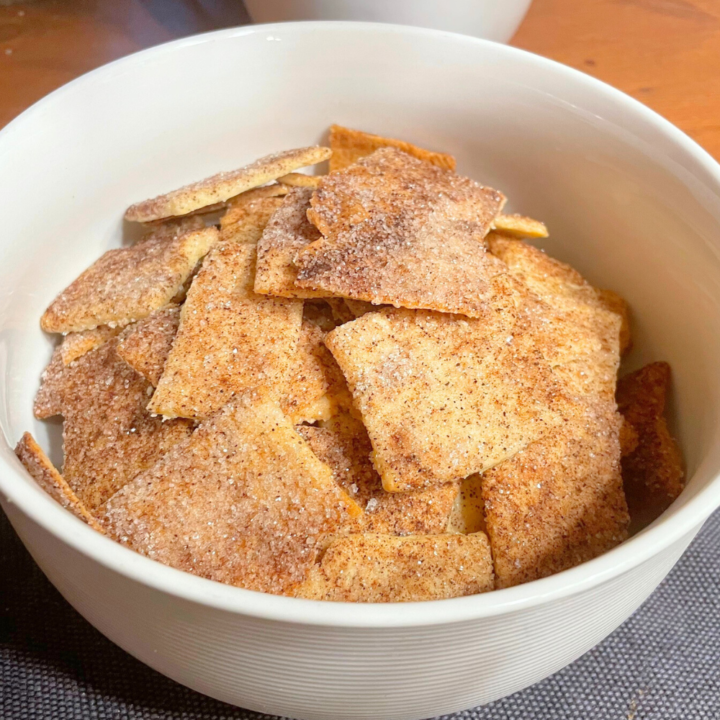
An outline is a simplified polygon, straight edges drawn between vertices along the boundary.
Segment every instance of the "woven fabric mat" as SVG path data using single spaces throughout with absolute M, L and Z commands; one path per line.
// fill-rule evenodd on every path
M 621 628 L 574 664 L 537 685 L 491 705 L 450 716 L 442 720 L 662 720 L 717 720 L 720 716 L 720 513 L 715 514 L 658 590 Z M 39 571 L 0 511 L 0 719 L 5 720 L 259 720 L 271 717 L 231 707 L 184 688 L 146 667 L 109 642 L 68 605 Z

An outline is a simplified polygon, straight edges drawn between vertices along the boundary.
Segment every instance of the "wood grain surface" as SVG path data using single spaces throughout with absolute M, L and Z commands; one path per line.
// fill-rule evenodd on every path
M 593 75 L 634 96 L 672 121 L 720 159 L 720 0 L 536 0 L 512 43 L 519 47 L 544 55 Z M 0 1 L 0 127 L 38 99 L 77 76 L 111 60 L 152 45 L 186 35 L 248 22 L 241 0 L 36 0 L 32 2 Z

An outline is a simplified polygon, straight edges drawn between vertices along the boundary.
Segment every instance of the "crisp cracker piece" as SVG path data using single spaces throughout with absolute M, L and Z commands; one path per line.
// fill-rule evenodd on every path
M 117 355 L 156 388 L 161 376 L 180 323 L 180 309 L 178 305 L 171 304 L 155 312 L 132 326 L 125 331 L 117 346 Z
M 566 413 L 565 423 L 505 462 L 485 473 L 480 483 L 487 527 L 493 554 L 497 587 L 510 587 L 562 571 L 598 556 L 614 547 L 626 538 L 629 519 L 620 470 L 619 418 L 612 402 L 576 403 L 574 413 Z
M 218 240 L 218 231 L 211 227 L 177 236 L 169 240 L 162 236 L 148 239 L 133 246 L 108 251 L 54 300 L 41 319 L 41 327 L 48 332 L 77 332 L 92 329 L 102 325 L 125 325 L 148 316 L 153 311 L 168 304 L 179 291 L 198 263 Z
M 63 476 L 78 497 L 91 511 L 111 496 L 139 473 L 152 466 L 173 445 L 187 437 L 193 426 L 184 420 L 166 422 L 151 416 L 145 409 L 152 386 L 118 357 L 116 350 L 120 338 L 113 338 L 102 346 L 84 356 L 65 368 L 56 389 L 57 398 L 64 420 L 63 434 L 65 455 Z
M 373 303 L 465 314 L 474 317 L 483 313 L 492 277 L 507 271 L 505 265 L 487 252 L 483 239 L 505 200 L 501 193 L 412 157 L 394 148 L 384 148 L 340 172 L 325 176 L 312 197 L 308 217 L 324 236 L 296 254 L 295 263 L 299 270 L 296 283 L 300 287 Z
M 33 411 L 36 418 L 45 419 L 62 414 L 62 390 L 64 382 L 66 366 L 62 356 L 62 343 L 54 348 L 54 350 L 48 365 L 42 373 L 40 387 L 34 400 Z
M 612 290 L 606 289 L 597 289 L 596 291 L 599 299 L 603 306 L 608 310 L 617 314 L 621 319 L 620 337 L 619 339 L 621 356 L 626 354 L 632 349 L 632 339 L 630 321 L 630 307 L 626 300 Z
M 343 374 L 329 350 L 324 346 L 324 339 L 328 332 L 320 325 L 327 320 L 323 317 L 319 318 L 320 323 L 313 320 L 315 314 L 312 307 L 304 314 L 288 383 L 288 393 L 281 403 L 281 408 L 294 424 L 327 420 L 335 413 L 342 404 L 349 402 L 349 392 Z
M 517 214 L 499 214 L 495 219 L 493 223 L 493 228 L 503 234 L 518 238 L 547 238 L 549 233 L 546 226 L 540 221 L 524 216 Z
M 404 152 L 418 159 L 447 170 L 454 171 L 456 166 L 455 158 L 448 154 L 430 151 L 421 148 L 404 141 L 384 137 L 336 125 L 330 127 L 329 142 L 333 154 L 330 160 L 330 172 L 335 172 L 351 165 L 381 148 L 392 147 Z
M 336 415 L 322 427 L 301 426 L 296 429 L 308 442 L 314 453 L 331 468 L 335 480 L 366 512 L 349 528 L 350 532 L 391 534 L 395 535 L 436 534 L 445 532 L 451 510 L 458 492 L 458 483 L 447 483 L 423 490 L 403 493 L 388 493 L 383 489 L 381 480 L 371 461 L 372 446 L 363 424 L 350 413 L 344 412 Z
M 312 176 L 301 173 L 291 173 L 278 179 L 278 183 L 292 187 L 316 188 L 319 184 L 321 180 L 321 176 Z
M 145 224 L 149 231 L 137 242 L 142 242 L 149 239 L 153 239 L 164 238 L 168 240 L 176 238 L 183 234 L 206 228 L 206 221 L 202 216 L 206 210 L 215 212 L 222 207 L 213 207 L 205 209 L 200 213 L 192 213 L 183 217 L 176 217 L 166 218 Z
M 63 507 L 94 529 L 102 533 L 104 531 L 78 498 L 35 440 L 30 433 L 26 432 L 16 446 L 15 453 L 28 472 L 42 489 Z
M 229 201 L 227 210 L 220 219 L 220 223 L 221 231 L 230 226 L 244 220 L 247 216 L 247 207 L 253 205 L 258 201 L 269 199 L 280 199 L 288 193 L 290 188 L 273 182 L 272 184 L 254 188 L 238 195 Z
M 166 194 L 130 206 L 125 213 L 125 219 L 129 221 L 145 222 L 175 216 L 180 216 L 219 202 L 223 202 L 246 191 L 265 184 L 300 168 L 316 164 L 329 158 L 332 152 L 326 148 L 314 146 L 289 150 L 265 156 L 248 165 L 233 171 L 219 173 L 203 180 L 183 187 Z
M 151 412 L 168 417 L 204 418 L 227 403 L 237 393 L 251 388 L 271 392 L 279 399 L 287 394 L 290 370 L 300 331 L 303 305 L 302 301 L 256 295 L 253 291 L 256 249 L 253 245 L 230 242 L 220 244 L 209 254 L 191 287 L 181 313 L 180 326 L 163 372 L 148 408 Z
M 292 189 L 267 224 L 258 243 L 257 270 L 255 281 L 255 292 L 286 297 L 303 298 L 325 297 L 327 292 L 299 288 L 296 284 L 298 270 L 295 264 L 295 256 L 307 246 L 321 237 L 317 229 L 308 221 L 307 214 L 313 189 L 298 187 Z
M 685 482 L 681 453 L 677 444 L 670 434 L 665 415 L 666 400 L 671 378 L 670 366 L 663 362 L 655 362 L 621 378 L 618 383 L 617 400 L 620 412 L 637 435 L 637 446 L 622 458 L 622 473 L 633 525 L 638 529 L 652 522 L 664 512 L 683 490 Z
M 246 200 L 232 207 L 221 221 L 221 240 L 255 244 L 259 241 L 270 219 L 283 203 L 283 197 L 274 194 Z M 265 186 L 256 190 L 266 190 Z M 254 191 L 248 191 L 248 195 Z M 228 221 L 233 218 L 233 222 Z
M 493 590 L 493 568 L 487 537 L 482 533 L 468 535 L 440 535 L 400 537 L 380 534 L 358 534 L 335 538 L 326 549 L 319 564 L 312 567 L 307 580 L 295 589 L 294 596 L 308 599 L 349 602 L 411 602 L 443 599 L 476 594 Z
M 63 364 L 68 365 L 88 352 L 100 346 L 123 331 L 121 327 L 112 327 L 103 325 L 93 329 L 75 333 L 70 333 L 64 337 L 60 347 Z
M 436 483 L 462 479 L 475 472 L 481 472 L 509 458 L 558 423 L 565 398 L 549 365 L 535 347 L 535 332 L 519 314 L 517 283 L 507 276 L 498 277 L 490 305 L 481 319 L 471 319 L 439 313 L 391 309 L 365 315 L 332 331 L 325 341 L 344 373 L 374 447 L 373 460 L 387 490 L 393 492 L 417 489 Z
M 450 513 L 447 524 L 446 532 L 468 534 L 479 532 L 487 532 L 484 511 L 484 500 L 481 493 L 482 475 L 474 474 L 460 481 L 460 488 Z
M 322 535 L 336 532 L 362 511 L 334 482 L 329 469 L 316 458 L 275 404 L 248 393 L 239 395 L 217 413 L 203 422 L 188 440 L 172 449 L 156 466 L 141 475 L 107 502 L 99 519 L 109 535 L 142 554 L 173 567 L 220 582 L 270 593 L 282 593 L 304 579 L 316 556 Z

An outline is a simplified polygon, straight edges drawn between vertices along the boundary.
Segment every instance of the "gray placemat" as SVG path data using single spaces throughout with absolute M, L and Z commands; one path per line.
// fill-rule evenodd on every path
M 714 515 L 665 581 L 639 611 L 605 641 L 569 667 L 536 686 L 487 706 L 445 718 L 481 720 L 713 720 L 720 718 L 720 513 Z M 69 606 L 39 571 L 0 512 L 0 717 L 4 720 L 256 720 L 271 717 L 230 707 L 193 692 L 147 668 L 105 639 Z

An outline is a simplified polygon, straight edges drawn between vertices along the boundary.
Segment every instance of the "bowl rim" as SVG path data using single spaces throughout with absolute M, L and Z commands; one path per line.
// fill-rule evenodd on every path
M 443 600 L 392 604 L 355 604 L 315 601 L 266 594 L 223 584 L 168 567 L 135 552 L 94 531 L 55 502 L 37 486 L 24 482 L 26 474 L 5 436 L 6 446 L 0 450 L 0 488 L 3 502 L 17 507 L 22 513 L 60 541 L 103 566 L 145 586 L 200 605 L 250 617 L 300 625 L 361 628 L 396 628 L 464 622 L 513 612 L 579 594 L 639 566 L 683 538 L 692 536 L 720 503 L 720 485 L 717 475 L 693 498 L 666 513 L 646 529 L 604 555 L 553 576 L 484 594 Z M 624 106 L 631 115 L 658 130 L 665 140 L 720 184 L 720 166 L 706 151 L 666 119 L 633 98 L 599 80 L 560 63 L 511 46 L 451 32 L 393 24 L 335 21 L 308 21 L 234 27 L 179 39 L 128 55 L 89 72 L 56 89 L 19 115 L 0 131 L 0 150 L 27 118 L 42 111 L 79 86 L 95 78 L 120 73 L 155 56 L 172 53 L 189 46 L 225 39 L 267 33 L 309 33 L 328 32 L 386 33 L 484 46 L 501 59 L 506 57 L 521 58 L 567 82 L 579 84 L 613 104 Z

